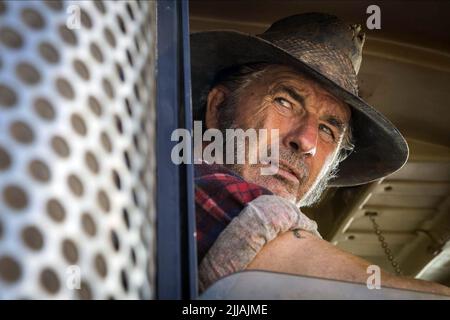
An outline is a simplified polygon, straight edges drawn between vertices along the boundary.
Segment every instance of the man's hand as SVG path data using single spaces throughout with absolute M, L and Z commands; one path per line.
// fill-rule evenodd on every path
M 254 259 L 247 267 L 247 269 L 255 269 L 288 273 L 362 283 L 366 283 L 368 275 L 366 271 L 370 263 L 360 258 L 343 251 L 329 243 L 309 233 L 300 230 L 286 232 L 264 246 Z M 398 277 L 386 272 L 382 272 L 381 277 L 381 285 L 387 287 L 430 292 L 430 293 L 446 295 L 450 296 L 450 288 L 436 283 L 403 277 Z

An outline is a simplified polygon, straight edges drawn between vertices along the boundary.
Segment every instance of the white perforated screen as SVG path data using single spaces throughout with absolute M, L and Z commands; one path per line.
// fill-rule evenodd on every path
M 119 298 L 124 299 L 151 298 L 154 294 L 154 189 L 155 39 L 156 30 L 155 1 L 0 1 L 0 299 L 30 298 L 97 299 Z M 72 26 L 78 12 L 80 19 L 80 28 Z M 80 278 L 80 288 L 76 289 L 78 270 Z

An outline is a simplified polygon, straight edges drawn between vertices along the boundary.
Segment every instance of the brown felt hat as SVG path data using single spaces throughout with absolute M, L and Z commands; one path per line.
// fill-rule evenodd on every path
M 244 64 L 264 62 L 291 66 L 318 82 L 331 93 L 349 105 L 352 111 L 351 123 L 355 147 L 352 153 L 339 164 L 338 176 L 329 183 L 333 186 L 349 186 L 367 183 L 386 176 L 396 171 L 403 166 L 408 157 L 408 147 L 406 141 L 394 125 L 375 109 L 358 97 L 357 75 L 361 62 L 364 37 L 359 26 L 346 24 L 334 16 L 321 13 L 305 13 L 284 18 L 276 22 L 262 34 L 255 36 L 233 31 L 210 31 L 191 34 L 191 62 L 194 118 L 203 119 L 205 105 L 201 103 L 201 96 L 210 89 L 217 74 L 224 69 Z

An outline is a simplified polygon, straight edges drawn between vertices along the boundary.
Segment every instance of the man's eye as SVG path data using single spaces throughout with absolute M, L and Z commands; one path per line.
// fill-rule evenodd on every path
M 327 126 L 322 124 L 319 125 L 320 130 L 321 130 L 331 137 L 334 141 L 334 134 L 332 130 Z
M 283 98 L 279 97 L 274 99 L 276 103 L 286 108 L 291 109 L 293 108 L 292 104 L 290 102 Z

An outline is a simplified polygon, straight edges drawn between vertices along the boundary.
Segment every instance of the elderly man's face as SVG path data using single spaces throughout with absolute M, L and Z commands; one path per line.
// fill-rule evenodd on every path
M 246 180 L 260 185 L 270 190 L 275 194 L 294 202 L 298 203 L 316 183 L 326 174 L 338 151 L 346 128 L 350 119 L 350 111 L 348 107 L 325 90 L 317 83 L 302 76 L 289 67 L 281 66 L 271 66 L 261 77 L 250 84 L 238 97 L 236 101 L 236 115 L 234 119 L 234 126 L 243 129 L 268 129 L 269 135 L 271 129 L 279 129 L 279 150 L 280 158 L 278 174 L 263 176 L 260 170 L 262 164 L 231 165 L 231 169 L 237 172 Z M 221 114 L 213 111 L 216 102 L 224 108 L 226 104 L 220 104 L 221 98 L 230 94 L 220 87 L 215 93 L 214 89 L 208 98 L 207 127 L 212 114 Z

